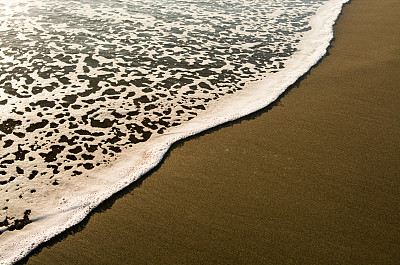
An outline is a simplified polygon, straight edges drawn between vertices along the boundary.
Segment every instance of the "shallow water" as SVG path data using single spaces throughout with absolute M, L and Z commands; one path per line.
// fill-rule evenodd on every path
M 306 45 L 325 50 L 329 43 L 332 24 L 344 1 L 308 1 L 304 0 L 282 1 L 205 1 L 193 3 L 188 1 L 33 1 L 2 1 L 0 5 L 0 179 L 0 242 L 4 260 L 17 260 L 38 244 L 82 219 L 98 203 L 133 181 L 156 164 L 173 141 L 267 105 L 283 91 L 272 85 L 279 83 L 284 88 L 315 63 L 323 54 L 312 54 L 310 62 L 297 59 L 308 57 Z M 329 25 L 316 33 L 311 20 L 316 18 Z M 332 10 L 315 15 L 323 5 L 335 4 Z M 313 30 L 320 39 L 312 39 L 310 34 Z M 259 94 L 259 84 L 263 84 L 263 94 Z M 254 100 L 264 98 L 263 104 Z

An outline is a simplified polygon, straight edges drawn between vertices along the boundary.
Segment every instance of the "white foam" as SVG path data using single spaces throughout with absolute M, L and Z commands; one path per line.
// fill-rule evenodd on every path
M 286 68 L 276 73 L 267 74 L 263 80 L 248 85 L 246 89 L 211 103 L 207 110 L 202 114 L 180 126 L 171 128 L 161 135 L 154 136 L 153 140 L 135 145 L 135 152 L 128 155 L 109 168 L 98 173 L 96 179 L 89 179 L 83 184 L 66 184 L 65 189 L 69 190 L 68 195 L 49 194 L 46 198 L 42 198 L 44 207 L 35 216 L 33 222 L 17 233 L 6 231 L 1 235 L 0 256 L 2 264 L 9 264 L 20 260 L 41 243 L 46 241 L 70 227 L 82 221 L 89 212 L 103 201 L 130 184 L 157 165 L 172 144 L 177 141 L 223 123 L 239 118 L 265 107 L 275 100 L 292 84 L 303 75 L 324 56 L 333 36 L 333 26 L 343 6 L 349 0 L 331 0 L 319 9 L 311 22 L 312 30 L 306 32 L 298 46 L 298 50 L 286 63 Z

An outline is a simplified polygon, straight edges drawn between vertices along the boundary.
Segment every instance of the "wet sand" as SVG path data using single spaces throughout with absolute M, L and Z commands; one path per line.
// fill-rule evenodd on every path
M 24 260 L 29 264 L 107 264 L 160 263 L 269 264 L 293 263 L 310 264 L 342 263 L 349 264 L 397 264 L 400 260 L 400 77 L 400 2 L 396 0 L 354 0 L 346 6 L 335 28 L 335 39 L 327 56 L 273 106 L 246 118 L 177 144 L 168 155 L 162 165 L 138 183 L 109 200 L 81 224 L 53 240 Z

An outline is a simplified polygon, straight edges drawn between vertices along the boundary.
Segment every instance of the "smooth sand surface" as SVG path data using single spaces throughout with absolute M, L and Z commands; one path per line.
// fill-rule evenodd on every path
M 34 253 L 28 260 L 28 264 L 131 264 L 135 263 L 204 264 L 295 264 L 400 264 L 400 42 L 400 0 L 354 0 L 346 6 L 335 28 L 335 38 L 328 56 L 270 109 L 187 141 L 172 150 L 159 168 L 134 187 L 111 199 L 83 223 Z

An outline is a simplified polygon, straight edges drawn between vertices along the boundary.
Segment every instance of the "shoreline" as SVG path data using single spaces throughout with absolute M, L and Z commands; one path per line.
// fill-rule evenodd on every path
M 361 225 L 346 207 L 340 210 L 337 206 L 355 207 L 356 212 L 362 213 L 363 206 L 383 206 L 378 203 L 369 202 L 367 197 L 347 198 L 344 193 L 355 191 L 337 184 L 349 184 L 361 196 L 358 184 L 366 182 L 379 190 L 367 192 L 382 200 L 390 202 L 394 221 L 399 209 L 393 198 L 396 185 L 394 175 L 400 171 L 397 165 L 389 165 L 388 160 L 398 159 L 398 134 L 393 128 L 397 124 L 387 124 L 399 117 L 395 111 L 399 98 L 394 92 L 388 103 L 394 111 L 383 123 L 373 118 L 378 107 L 374 105 L 364 120 L 372 125 L 390 129 L 385 135 L 381 135 L 375 130 L 358 140 L 356 134 L 362 125 L 352 127 L 347 120 L 357 120 L 365 107 L 362 96 L 351 102 L 335 94 L 335 89 L 345 85 L 343 80 L 333 80 L 325 75 L 332 73 L 341 76 L 347 71 L 364 71 L 361 76 L 367 77 L 365 69 L 378 61 L 385 70 L 389 63 L 374 57 L 372 62 L 352 56 L 352 52 L 337 51 L 338 42 L 343 42 L 346 37 L 341 38 L 342 31 L 347 28 L 341 20 L 351 19 L 346 10 L 354 4 L 363 7 L 357 0 L 346 5 L 335 28 L 335 40 L 328 51 L 330 55 L 326 57 L 302 79 L 297 87 L 278 100 L 284 107 L 268 107 L 255 119 L 248 117 L 202 134 L 174 145 L 182 145 L 166 155 L 160 167 L 131 188 L 104 213 L 97 214 L 107 207 L 107 203 L 89 217 L 84 230 L 75 233 L 49 248 L 44 248 L 30 256 L 28 264 L 45 263 L 55 260 L 79 264 L 95 258 L 100 262 L 128 262 L 130 254 L 134 253 L 131 261 L 168 262 L 212 262 L 251 261 L 289 262 L 288 256 L 295 262 L 315 261 L 312 257 L 321 257 L 320 261 L 347 261 L 324 247 L 312 255 L 311 250 L 323 242 L 335 247 L 340 246 L 338 236 L 346 237 L 345 233 L 327 219 L 339 211 L 339 224 L 344 224 L 343 217 Z M 366 166 L 365 158 L 374 163 L 375 158 L 366 154 L 372 147 L 364 147 L 364 140 L 385 140 L 383 145 L 377 141 L 379 151 L 383 151 L 390 141 L 394 145 L 385 152 L 386 157 L 377 159 L 383 164 L 370 169 L 370 173 L 384 172 L 386 183 L 377 185 L 376 180 L 361 179 L 362 168 L 349 162 L 355 158 L 360 165 Z M 307 109 L 309 103 L 322 108 L 321 96 L 312 97 L 301 90 L 312 94 L 321 91 L 313 86 L 321 86 L 321 82 L 332 98 L 340 102 L 333 102 L 338 113 L 320 109 L 325 116 L 314 113 L 318 108 Z M 342 53 L 351 56 L 352 62 L 345 60 L 330 64 L 334 57 L 344 58 Z M 297 211 L 296 204 L 309 215 L 316 217 L 319 222 L 308 220 L 304 214 Z M 325 224 L 335 233 L 314 233 Z M 336 167 L 338 161 L 357 174 L 351 174 Z M 359 96 L 356 92 L 342 90 L 342 96 Z M 377 218 L 370 210 L 361 220 Z M 348 103 L 359 104 L 357 111 L 349 110 Z M 309 246 L 301 239 L 307 234 L 312 240 Z M 339 145 L 339 141 L 350 140 L 350 147 Z M 355 234 L 356 227 L 352 224 L 346 231 Z M 211 243 L 213 251 L 204 257 L 205 251 Z M 312 206 L 325 211 L 323 215 L 313 211 Z M 394 88 L 397 76 L 389 75 Z M 84 246 L 89 252 L 84 255 L 78 250 Z M 322 121 L 324 128 L 317 128 L 314 123 Z M 242 180 L 244 174 L 256 184 Z M 380 112 L 387 114 L 388 109 L 379 106 Z M 386 48 L 381 53 L 394 53 L 392 49 Z M 398 56 L 391 64 L 398 68 Z M 176 221 L 183 221 L 183 229 L 177 226 Z M 340 171 L 338 175 L 330 173 L 329 169 Z M 330 146 L 328 141 L 333 141 L 340 146 Z M 335 238 L 338 242 L 329 241 L 327 235 Z M 389 194 L 387 198 L 381 194 L 382 189 Z M 239 227 L 236 221 L 247 221 Z M 237 164 L 251 165 L 244 169 Z M 302 247 L 296 246 L 296 242 L 306 244 Z M 245 234 L 253 235 L 253 241 L 248 238 Z M 328 254 L 337 259 L 327 260 Z M 370 227 L 360 226 L 372 233 Z M 234 236 L 228 235 L 230 230 L 235 231 Z M 335 156 L 328 156 L 327 151 L 333 152 Z M 385 1 L 387 9 L 392 1 Z M 296 220 L 306 222 L 303 227 Z M 329 125 L 334 133 L 329 136 Z M 339 202 L 332 197 L 337 193 Z M 395 230 L 391 239 L 400 232 Z M 254 201 L 260 203 L 257 207 L 253 206 Z M 393 188 L 388 188 L 388 183 L 394 184 Z M 282 194 L 288 195 L 280 202 Z M 337 160 L 336 155 L 342 156 L 342 160 Z M 311 162 L 318 163 L 304 168 Z M 364 250 L 361 254 L 367 255 L 369 251 Z M 360 242 L 354 241 L 354 245 L 360 246 Z M 164 198 L 168 204 L 162 206 Z M 129 245 L 133 241 L 142 243 Z M 383 249 L 391 250 L 387 244 Z M 322 80 L 312 81 L 319 76 Z M 332 81 L 334 88 L 327 85 Z M 376 104 L 373 98 L 369 104 Z M 263 243 L 264 249 L 256 243 Z M 134 222 L 138 227 L 129 226 Z M 172 243 L 166 244 L 156 239 Z M 395 256 L 387 258 L 395 261 Z M 323 118 L 331 119 L 324 123 Z M 379 214 L 383 211 L 374 208 Z M 250 247 L 243 246 L 246 241 Z M 321 180 L 315 177 L 323 175 Z M 375 83 L 380 84 L 375 76 Z M 380 155 L 374 150 L 373 155 Z M 115 228 L 117 235 L 112 235 Z M 296 133 L 289 135 L 287 131 Z
M 189 122 L 177 128 L 165 131 L 165 135 L 160 135 L 148 143 L 151 146 L 137 145 L 134 153 L 126 154 L 127 158 L 125 162 L 115 163 L 109 169 L 101 171 L 98 176 L 102 179 L 95 179 L 95 183 L 80 183 L 72 192 L 72 196 L 65 196 L 57 207 L 58 211 L 49 218 L 42 219 L 45 223 L 40 223 L 41 215 L 36 215 L 29 227 L 17 234 L 15 238 L 4 236 L 3 241 L 3 252 L 1 256 L 5 259 L 5 264 L 22 258 L 47 239 L 51 238 L 83 220 L 91 210 L 95 208 L 104 200 L 133 182 L 150 169 L 157 165 L 172 143 L 176 141 L 198 133 L 215 126 L 241 117 L 260 109 L 272 102 L 291 84 L 307 71 L 322 58 L 333 37 L 333 26 L 342 8 L 343 3 L 349 0 L 332 0 L 318 10 L 316 15 L 310 21 L 311 30 L 305 33 L 298 45 L 299 51 L 293 55 L 284 69 L 273 74 L 269 77 L 267 73 L 259 82 L 250 83 L 248 89 L 236 93 L 231 97 L 225 97 L 208 109 L 209 111 L 195 118 Z M 126 171 L 131 173 L 113 177 L 116 172 Z M 96 187 L 100 180 L 104 189 L 99 191 Z M 48 229 L 35 233 L 35 226 L 39 231 L 42 226 Z M 55 198 L 47 198 L 47 201 L 59 201 Z M 71 193 L 61 187 L 65 194 Z M 86 194 L 90 194 L 91 199 L 87 199 Z M 49 210 L 43 210 L 44 215 Z M 32 209 L 37 214 L 38 210 Z M 140 159 L 143 155 L 146 159 Z M 67 206 L 59 208 L 59 205 Z M 247 92 L 252 89 L 252 93 Z M 251 104 L 246 104 L 249 100 Z M 11 260 L 7 259 L 10 255 Z

